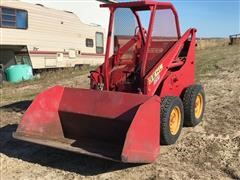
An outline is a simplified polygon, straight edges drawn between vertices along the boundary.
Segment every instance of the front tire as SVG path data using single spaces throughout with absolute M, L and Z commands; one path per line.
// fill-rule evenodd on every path
M 174 144 L 177 140 L 181 132 L 183 124 L 184 119 L 183 106 L 181 99 L 179 97 L 171 96 L 167 96 L 163 98 L 161 102 L 161 112 L 160 116 L 161 118 L 160 122 L 161 126 L 160 131 L 160 144 L 165 145 L 169 145 Z

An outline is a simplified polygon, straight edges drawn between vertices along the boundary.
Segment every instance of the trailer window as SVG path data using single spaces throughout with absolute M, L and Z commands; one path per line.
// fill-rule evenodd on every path
M 28 23 L 28 16 L 27 11 L 18 9 L 11 8 L 5 7 L 0 7 L 0 27 L 5 28 L 23 29 L 27 29 Z
M 103 54 L 104 52 L 104 46 L 103 33 L 97 32 L 96 35 L 96 53 L 99 54 Z
M 93 47 L 94 46 L 93 39 L 88 39 L 87 37 L 86 42 L 86 47 Z

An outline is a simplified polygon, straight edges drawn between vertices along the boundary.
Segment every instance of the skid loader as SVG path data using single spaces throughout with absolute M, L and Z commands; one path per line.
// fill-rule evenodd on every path
M 195 126 L 202 120 L 205 103 L 204 91 L 201 85 L 195 84 L 194 70 L 195 62 L 196 29 L 191 28 L 181 36 L 177 12 L 171 3 L 151 1 L 139 1 L 135 2 L 129 2 L 106 4 L 100 6 L 104 8 L 109 8 L 110 16 L 105 55 L 105 62 L 94 71 L 90 71 L 90 90 L 55 86 L 39 94 L 27 110 L 13 136 L 18 139 L 74 152 L 127 163 L 151 163 L 156 159 L 160 151 L 160 145 L 170 145 L 176 142 L 183 126 Z

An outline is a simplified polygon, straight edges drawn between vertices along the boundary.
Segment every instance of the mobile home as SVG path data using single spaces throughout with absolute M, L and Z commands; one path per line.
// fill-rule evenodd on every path
M 10 1 L 2 0 L 0 6 L 0 29 L 1 33 L 0 48 L 0 63 L 5 67 L 14 64 L 28 64 L 32 65 L 33 69 L 58 68 L 63 67 L 73 67 L 78 65 L 87 64 L 93 65 L 102 63 L 104 59 L 104 48 L 106 40 L 106 33 L 105 29 L 99 25 L 86 24 L 81 21 L 78 16 L 72 12 L 53 9 L 44 6 L 40 4 L 34 4 L 18 1 Z

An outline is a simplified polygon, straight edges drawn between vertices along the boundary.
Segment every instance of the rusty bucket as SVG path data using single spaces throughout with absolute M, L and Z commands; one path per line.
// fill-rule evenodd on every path
M 154 161 L 159 153 L 160 143 L 160 102 L 159 97 L 155 96 L 152 97 L 143 95 L 115 92 L 99 91 L 82 89 L 66 88 L 60 86 L 56 86 L 43 92 L 37 96 L 24 115 L 15 133 L 13 134 L 14 138 L 35 143 L 88 155 L 99 157 L 116 161 L 120 161 L 130 163 L 149 163 Z

